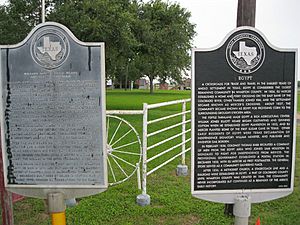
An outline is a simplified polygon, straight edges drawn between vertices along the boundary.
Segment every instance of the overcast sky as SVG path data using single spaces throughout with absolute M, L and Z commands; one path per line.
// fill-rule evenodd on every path
M 239 0 L 171 0 L 171 2 L 178 2 L 192 13 L 191 21 L 197 25 L 196 29 L 198 34 L 194 41 L 194 45 L 199 48 L 207 48 L 217 46 L 225 37 L 228 33 L 236 27 L 237 4 Z M 280 48 L 296 48 L 300 49 L 300 0 L 256 0 L 256 28 L 260 30 L 273 45 Z M 300 77 L 300 57 L 298 57 L 298 77 Z
M 237 0 L 172 0 L 172 2 L 178 2 L 192 13 L 192 22 L 197 25 L 197 31 L 198 35 L 195 39 L 195 45 L 198 47 L 211 47 L 219 44 L 226 35 L 230 31 L 236 27 Z M 257 0 L 256 13 L 256 28 L 263 32 L 267 37 L 268 40 L 279 47 L 289 47 L 300 48 L 300 28 L 299 24 L 300 20 L 300 0 Z
M 223 40 L 228 33 L 236 27 L 237 4 L 238 0 L 168 0 L 171 2 L 178 2 L 183 7 L 188 9 L 192 14 L 191 22 L 197 25 L 196 29 L 197 35 L 194 40 L 194 46 L 201 48 L 207 48 L 216 46 Z M 300 49 L 300 0 L 257 0 L 256 11 L 256 28 L 260 30 L 267 38 L 271 43 L 277 47 L 284 48 L 296 48 Z M 299 67 L 298 70 L 300 71 L 300 58 L 299 56 L 298 63 Z M 6 0 L 0 0 L 1 4 Z M 297 74 L 300 78 L 300 72 Z

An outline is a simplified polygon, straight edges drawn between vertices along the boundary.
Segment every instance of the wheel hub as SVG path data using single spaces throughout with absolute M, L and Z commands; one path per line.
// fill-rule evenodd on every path
M 110 154 L 114 151 L 113 150 L 112 145 L 111 147 L 108 143 L 107 145 L 107 153 Z

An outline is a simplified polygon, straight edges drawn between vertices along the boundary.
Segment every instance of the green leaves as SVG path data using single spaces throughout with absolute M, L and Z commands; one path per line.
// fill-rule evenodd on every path
M 185 10 L 187 9 L 182 8 L 177 4 L 172 4 L 164 2 L 160 0 L 155 0 L 142 5 L 141 5 L 139 14 L 140 26 L 136 35 L 140 43 L 140 63 L 141 67 L 140 70 L 152 80 L 153 79 L 159 77 L 163 80 L 169 79 L 173 79 L 177 81 L 180 81 L 182 71 L 189 67 L 190 63 L 190 57 L 188 53 L 191 47 L 191 41 L 195 34 L 195 25 L 191 24 L 189 21 L 191 14 Z
M 105 42 L 106 46 L 106 73 L 108 79 L 117 79 L 119 83 L 133 81 L 145 75 L 149 77 L 151 82 L 156 78 L 163 80 L 170 79 L 180 81 L 182 72 L 190 66 L 190 58 L 189 53 L 191 46 L 191 42 L 195 34 L 195 26 L 189 22 L 190 17 L 190 13 L 179 5 L 159 0 L 153 0 L 147 3 L 137 0 L 86 0 L 82 1 L 72 0 L 46 0 L 47 14 L 47 20 L 61 23 L 67 26 L 80 40 L 88 42 Z M 9 6 L 0 6 L 0 44 L 13 44 L 22 41 L 34 26 L 41 22 L 41 1 L 31 0 L 10 0 Z
M 126 76 L 128 64 L 134 54 L 135 54 L 134 49 L 137 44 L 136 39 L 132 31 L 132 27 L 135 20 L 135 10 L 136 6 L 130 0 L 86 0 L 84 1 L 67 1 L 58 7 L 49 15 L 48 19 L 62 23 L 69 27 L 76 36 L 82 41 L 95 42 L 103 41 L 106 45 L 106 65 L 108 78 L 114 79 L 116 76 L 120 80 Z

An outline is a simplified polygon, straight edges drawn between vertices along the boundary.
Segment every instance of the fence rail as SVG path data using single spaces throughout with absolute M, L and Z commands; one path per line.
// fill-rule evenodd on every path
M 106 113 L 108 115 L 136 115 L 143 114 L 143 110 L 107 110 Z

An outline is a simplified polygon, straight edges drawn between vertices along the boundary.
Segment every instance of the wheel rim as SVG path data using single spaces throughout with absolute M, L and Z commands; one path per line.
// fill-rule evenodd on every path
M 107 129 L 106 133 L 107 137 L 107 143 L 106 147 L 107 155 L 108 179 L 109 185 L 115 185 L 124 182 L 130 178 L 136 171 L 141 161 L 142 151 L 140 138 L 137 132 L 133 126 L 127 121 L 119 117 L 111 115 L 107 115 Z

